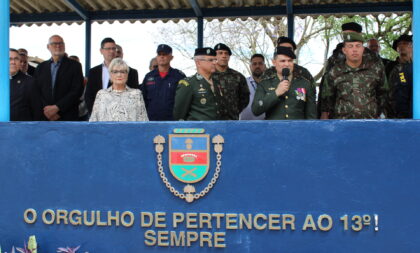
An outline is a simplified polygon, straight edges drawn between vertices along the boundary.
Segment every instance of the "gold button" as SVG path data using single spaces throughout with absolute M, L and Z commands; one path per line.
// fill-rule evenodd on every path
M 287 119 L 289 117 L 287 113 L 285 116 Z
M 288 107 L 288 105 L 285 105 L 286 110 Z
M 285 99 L 288 99 L 288 96 L 285 96 Z

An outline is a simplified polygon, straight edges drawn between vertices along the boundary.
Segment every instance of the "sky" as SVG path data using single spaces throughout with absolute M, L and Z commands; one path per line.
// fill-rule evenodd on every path
M 112 37 L 117 43 L 123 47 L 124 53 L 124 58 L 130 66 L 138 70 L 139 74 L 139 80 L 142 81 L 144 76 L 148 71 L 150 59 L 156 56 L 156 49 L 159 44 L 163 43 L 171 45 L 171 37 L 163 41 L 158 41 L 163 37 L 158 35 L 164 26 L 166 28 L 178 25 L 172 22 L 164 23 L 160 21 L 153 23 L 149 21 L 145 23 L 136 22 L 134 23 L 125 22 L 123 23 L 115 22 L 111 24 L 106 22 L 101 24 L 94 22 L 91 28 L 92 33 L 91 60 L 91 68 L 103 62 L 103 58 L 99 51 L 101 40 L 106 37 Z M 10 47 L 15 48 L 26 48 L 31 56 L 36 56 L 45 60 L 50 58 L 50 54 L 47 48 L 48 39 L 52 35 L 57 34 L 64 38 L 68 55 L 77 55 L 80 59 L 85 71 L 85 24 L 75 24 L 50 25 L 10 27 Z M 300 59 L 300 63 L 306 67 L 315 75 L 322 68 L 322 58 L 323 50 L 311 50 L 311 44 L 307 48 L 303 48 Z M 195 74 L 194 64 L 192 59 L 184 57 L 181 53 L 174 48 L 172 66 L 183 71 L 188 75 Z M 238 61 L 233 55 L 230 62 L 230 66 L 248 76 L 247 70 Z M 197 45 L 191 45 L 194 49 Z

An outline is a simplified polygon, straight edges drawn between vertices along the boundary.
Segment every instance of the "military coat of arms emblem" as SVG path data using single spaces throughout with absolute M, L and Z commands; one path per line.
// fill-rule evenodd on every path
M 222 161 L 221 162 L 224 139 L 221 135 L 217 135 L 212 138 L 210 144 L 210 135 L 205 133 L 204 129 L 174 129 L 174 134 L 169 134 L 169 170 L 172 177 L 181 182 L 186 184 L 182 193 L 176 189 L 170 182 L 163 166 L 162 155 L 164 149 L 164 145 L 166 141 L 164 137 L 159 135 L 154 138 L 155 148 L 157 155 L 157 159 L 158 171 L 163 183 L 174 195 L 190 203 L 206 195 L 216 183 L 220 173 Z M 213 145 L 217 160 L 213 175 L 207 186 L 199 192 L 196 192 L 194 184 L 199 182 L 206 178 L 209 173 L 211 164 L 210 160 L 211 154 L 211 142 Z

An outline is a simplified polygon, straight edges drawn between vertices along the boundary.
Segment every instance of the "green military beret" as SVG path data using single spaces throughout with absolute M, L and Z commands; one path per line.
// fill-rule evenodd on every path
M 343 41 L 346 42 L 354 42 L 358 41 L 360 42 L 364 42 L 363 34 L 362 33 L 350 32 L 346 32 L 342 34 L 343 36 Z

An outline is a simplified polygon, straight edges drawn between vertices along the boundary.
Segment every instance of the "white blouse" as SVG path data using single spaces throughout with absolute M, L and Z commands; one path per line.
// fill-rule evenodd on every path
M 89 120 L 90 122 L 99 121 L 148 121 L 148 118 L 143 97 L 139 89 L 133 89 L 128 87 L 124 90 L 115 90 L 111 87 L 101 90 L 97 93 L 93 108 L 92 113 Z

